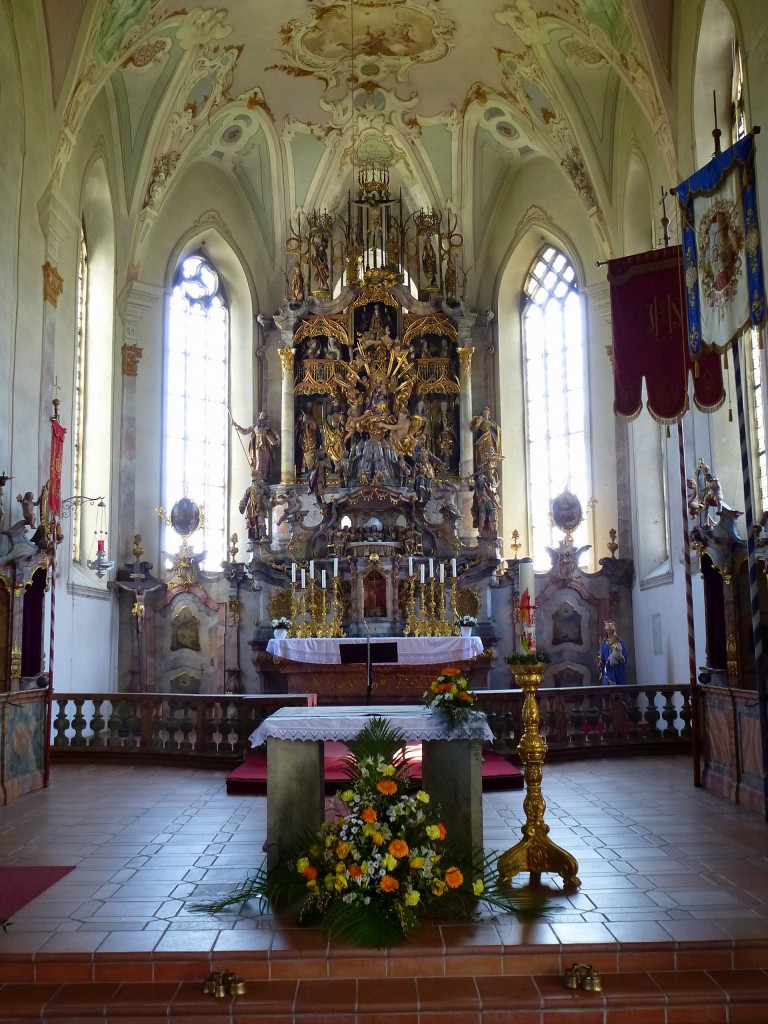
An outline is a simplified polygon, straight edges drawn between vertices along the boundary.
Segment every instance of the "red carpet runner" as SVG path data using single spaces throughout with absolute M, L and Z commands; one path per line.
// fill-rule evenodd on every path
M 7 919 L 67 874 L 74 870 L 74 866 L 56 866 L 50 867 L 28 866 L 0 866 L 0 919 Z
M 243 763 L 227 777 L 227 793 L 231 795 L 264 795 L 266 791 L 267 765 L 266 754 L 254 753 L 248 755 Z M 523 789 L 523 775 L 505 756 L 487 750 L 483 754 L 482 779 L 484 789 Z M 341 762 L 348 749 L 345 744 L 338 742 L 325 742 L 324 749 L 326 789 L 335 792 L 347 777 Z M 421 743 L 408 744 L 407 751 L 411 766 L 411 778 L 421 779 Z

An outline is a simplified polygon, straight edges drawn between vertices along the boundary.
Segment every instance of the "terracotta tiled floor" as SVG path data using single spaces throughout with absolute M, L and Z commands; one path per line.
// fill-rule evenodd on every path
M 543 790 L 552 838 L 579 860 L 582 884 L 577 894 L 565 895 L 550 875 L 554 904 L 550 917 L 527 929 L 514 920 L 487 916 L 475 922 L 423 926 L 409 946 L 374 953 L 337 946 L 318 929 L 300 929 L 251 907 L 217 917 L 191 914 L 187 904 L 238 885 L 263 855 L 265 798 L 226 796 L 223 773 L 160 767 L 54 766 L 51 787 L 0 809 L 0 864 L 76 865 L 76 869 L 16 914 L 9 932 L 0 934 L 0 1023 L 139 1024 L 346 1024 L 662 1024 L 764 1024 L 768 1017 L 768 827 L 762 818 L 693 787 L 689 761 L 667 758 L 546 765 Z M 486 847 L 501 852 L 520 838 L 523 793 L 488 794 L 484 801 Z M 202 994 L 202 980 L 213 970 L 232 970 L 248 984 L 246 996 L 216 1000 Z M 602 978 L 603 992 L 566 989 L 563 975 L 574 962 L 589 962 Z
M 187 952 L 295 949 L 297 943 L 325 954 L 325 940 L 311 931 L 296 933 L 250 907 L 216 917 L 189 913 L 188 904 L 241 883 L 261 856 L 266 817 L 266 798 L 226 796 L 223 772 L 161 767 L 53 766 L 51 786 L 0 809 L 0 864 L 77 865 L 71 873 L 13 916 L 13 925 L 0 942 L 5 952 L 52 953 Z M 563 895 L 555 877 L 545 876 L 556 894 L 552 914 L 525 935 L 528 945 L 660 943 L 696 940 L 768 939 L 768 827 L 761 817 L 692 786 L 691 763 L 685 758 L 633 759 L 545 765 L 543 791 L 552 838 L 577 858 L 582 885 L 576 895 Z M 523 792 L 487 793 L 483 801 L 486 848 L 502 852 L 520 837 Z M 515 920 L 491 919 L 482 922 L 443 927 L 435 940 L 448 946 L 500 947 L 520 939 L 521 929 Z

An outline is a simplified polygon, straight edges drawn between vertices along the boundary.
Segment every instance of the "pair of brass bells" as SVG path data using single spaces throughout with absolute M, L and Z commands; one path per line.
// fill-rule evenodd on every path
M 203 984 L 203 993 L 218 998 L 242 996 L 247 992 L 246 983 L 232 972 L 212 972 Z
M 573 964 L 572 967 L 565 971 L 564 979 L 566 988 L 572 989 L 576 989 L 580 988 L 585 991 L 596 992 L 602 992 L 602 983 L 598 974 L 591 965 L 579 964 Z

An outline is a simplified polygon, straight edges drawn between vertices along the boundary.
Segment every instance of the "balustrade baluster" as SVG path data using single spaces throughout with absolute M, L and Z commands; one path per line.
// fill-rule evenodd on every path
M 645 739 L 655 742 L 660 738 L 660 734 L 657 725 L 660 719 L 660 715 L 655 703 L 656 690 L 654 689 L 644 691 L 648 701 L 648 705 L 645 712 L 644 717 L 648 727 Z
M 691 694 L 689 689 L 684 689 L 681 691 L 682 703 L 679 713 L 683 723 L 679 736 L 680 739 L 691 740 L 692 736 L 692 709 Z
M 82 748 L 87 746 L 87 741 L 83 735 L 87 723 L 83 711 L 83 706 L 86 698 L 74 697 L 72 698 L 75 709 L 75 712 L 70 722 L 75 734 L 72 738 L 70 745 L 74 748 Z
M 583 729 L 584 722 L 583 703 L 583 697 L 575 694 L 572 697 L 572 707 L 569 716 L 569 745 L 573 747 L 581 747 L 585 745 L 586 739 Z M 567 702 L 564 700 L 565 707 L 567 713 Z
M 101 745 L 101 734 L 104 728 L 105 722 L 101 710 L 104 699 L 100 697 L 93 697 L 93 703 L 94 709 L 91 722 L 92 736 L 90 744 L 94 748 Z
M 674 724 L 677 718 L 677 711 L 673 699 L 675 692 L 673 688 L 665 688 L 662 692 L 665 699 L 664 707 L 661 712 L 661 718 L 666 722 L 666 727 L 662 732 L 662 738 L 666 740 L 677 738 L 678 734 Z
M 54 722 L 55 737 L 52 743 L 55 748 L 69 747 L 69 740 L 66 734 L 69 726 L 69 721 L 67 717 L 66 710 L 69 698 L 55 698 L 58 709 Z

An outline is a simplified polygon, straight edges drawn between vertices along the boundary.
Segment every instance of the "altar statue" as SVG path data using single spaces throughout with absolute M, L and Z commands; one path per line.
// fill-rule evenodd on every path
M 448 405 L 447 401 L 441 401 L 440 406 L 440 417 L 437 430 L 437 453 L 445 460 L 450 459 L 457 447 L 457 438 L 455 430 L 453 426 L 452 416 L 448 409 Z
M 250 427 L 243 427 L 238 424 L 230 417 L 232 424 L 239 433 L 249 438 L 247 453 L 252 475 L 264 481 L 268 481 L 272 468 L 276 451 L 279 446 L 279 437 L 271 427 L 266 412 L 260 411 L 257 417 L 256 423 Z
M 481 538 L 496 538 L 498 530 L 497 514 L 500 504 L 493 482 L 487 475 L 481 472 L 476 472 L 473 487 L 472 511 L 473 525 L 478 531 Z
M 626 673 L 626 647 L 623 641 L 617 635 L 615 623 L 607 620 L 604 624 L 604 634 L 599 646 L 597 664 L 601 685 L 609 685 L 626 684 L 627 680 Z
M 311 410 L 304 408 L 299 414 L 296 424 L 296 430 L 302 455 L 301 462 L 301 472 L 310 472 L 313 467 L 318 445 L 318 427 Z
M 332 464 L 334 471 L 338 472 L 342 461 L 345 455 L 345 419 L 340 400 L 335 399 L 332 404 L 331 411 L 327 414 L 323 428 L 324 448 Z
M 317 450 L 314 461 L 314 464 L 309 476 L 308 487 L 310 493 L 314 495 L 318 504 L 322 507 L 327 479 L 327 474 L 329 462 L 329 458 L 325 448 L 321 447 Z
M 247 533 L 251 546 L 254 541 L 265 539 L 267 535 L 267 524 L 269 513 L 268 490 L 263 484 L 258 476 L 254 476 L 251 483 L 245 492 L 238 506 L 240 513 L 245 515 Z
M 501 458 L 501 446 L 499 425 L 491 418 L 490 409 L 487 405 L 481 415 L 472 417 L 471 423 L 474 439 L 474 452 L 475 470 L 486 475 L 494 486 L 499 483 L 498 463 Z

